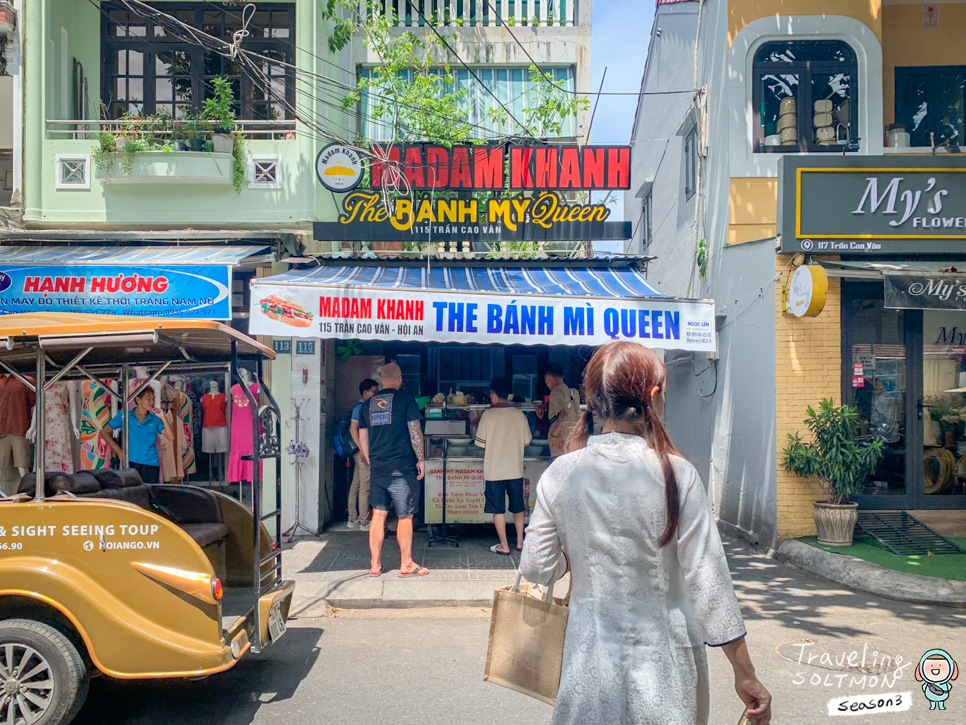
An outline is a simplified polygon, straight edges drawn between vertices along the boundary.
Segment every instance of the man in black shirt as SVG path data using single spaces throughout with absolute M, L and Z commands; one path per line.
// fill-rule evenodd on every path
M 382 388 L 362 406 L 359 418 L 359 435 L 361 452 L 370 462 L 370 484 L 369 497 L 372 514 L 369 535 L 371 558 L 370 576 L 380 576 L 382 572 L 381 557 L 385 524 L 391 505 L 399 518 L 397 537 L 401 558 L 400 578 L 428 575 L 429 570 L 414 563 L 412 558 L 413 521 L 419 490 L 419 482 L 425 475 L 424 445 L 419 410 L 414 397 L 400 391 L 402 383 L 401 369 L 396 363 L 384 365 L 381 375 Z

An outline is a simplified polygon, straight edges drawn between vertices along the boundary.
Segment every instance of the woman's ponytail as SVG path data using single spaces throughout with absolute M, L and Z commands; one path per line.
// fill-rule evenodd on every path
M 676 452 L 659 417 L 652 413 L 652 409 L 649 405 L 645 412 L 646 423 L 648 430 L 648 439 L 660 462 L 665 482 L 665 494 L 667 513 L 665 528 L 658 541 L 659 547 L 664 547 L 675 537 L 678 526 L 680 511 L 679 488 L 671 457 L 672 452 Z
M 587 442 L 593 431 L 593 414 L 589 407 L 587 408 L 572 429 L 567 441 L 565 451 L 570 452 L 575 451 L 586 447 Z

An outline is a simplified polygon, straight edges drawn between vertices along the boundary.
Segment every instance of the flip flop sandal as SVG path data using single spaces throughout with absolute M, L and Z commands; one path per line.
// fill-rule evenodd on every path
M 490 552 L 500 555 L 509 556 L 511 552 L 507 551 L 508 552 L 499 551 L 498 549 L 498 545 L 494 545 L 489 548 Z
M 417 568 L 406 573 L 400 572 L 399 577 L 404 578 L 410 578 L 422 576 L 429 574 L 430 572 L 426 567 L 418 566 Z
M 378 573 L 373 573 L 377 570 L 371 569 L 370 568 L 369 575 L 371 577 L 378 577 L 382 575 L 383 571 L 383 567 L 380 566 L 379 570 L 378 568 Z

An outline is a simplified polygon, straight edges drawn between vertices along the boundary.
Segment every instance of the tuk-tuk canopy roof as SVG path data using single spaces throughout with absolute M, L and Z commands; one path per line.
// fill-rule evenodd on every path
M 260 357 L 270 359 L 276 357 L 271 349 L 224 324 L 215 321 L 76 313 L 39 312 L 0 316 L 0 361 L 23 372 L 31 372 L 36 361 L 36 348 L 38 344 L 57 365 L 65 365 L 79 352 L 89 347 L 94 349 L 84 358 L 84 366 L 106 366 L 166 361 L 208 363 L 228 362 L 231 358 L 232 342 L 236 343 L 237 354 L 241 358 Z

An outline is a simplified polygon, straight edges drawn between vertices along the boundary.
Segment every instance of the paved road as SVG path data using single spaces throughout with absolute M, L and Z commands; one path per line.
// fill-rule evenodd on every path
M 489 615 L 480 608 L 377 610 L 344 611 L 330 617 L 293 621 L 285 639 L 261 656 L 247 658 L 230 672 L 198 682 L 152 683 L 96 680 L 77 725 L 202 725 L 220 725 L 330 723 L 337 725 L 456 723 L 460 725 L 491 725 L 496 718 L 537 725 L 550 722 L 550 707 L 481 680 Z M 840 722 L 826 715 L 827 702 L 834 697 L 891 692 L 912 692 L 912 710 L 895 714 L 880 713 L 847 718 L 848 724 L 966 723 L 966 679 L 955 683 L 946 713 L 929 712 L 913 672 L 924 650 L 943 646 L 966 667 L 966 611 L 903 604 L 843 591 L 729 542 L 729 555 L 749 634 L 749 642 L 761 677 L 775 696 L 775 724 L 784 725 Z M 741 707 L 733 691 L 724 655 L 711 651 L 712 725 L 737 723 Z M 879 660 L 884 653 L 911 663 L 891 687 L 882 685 Z M 836 669 L 834 659 L 853 650 L 867 659 L 864 687 L 861 672 Z M 824 647 L 833 654 L 831 669 L 796 662 L 803 646 L 811 653 Z

